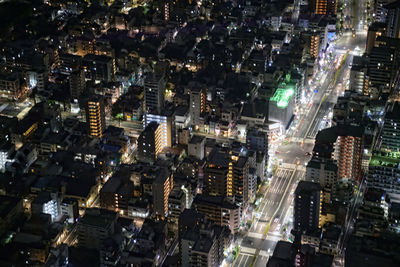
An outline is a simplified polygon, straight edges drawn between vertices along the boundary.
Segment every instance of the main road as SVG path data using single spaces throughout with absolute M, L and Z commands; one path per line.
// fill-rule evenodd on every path
M 319 80 L 313 82 L 312 86 L 316 93 L 312 97 L 310 105 L 306 107 L 307 112 L 302 115 L 295 129 L 291 132 L 291 136 L 278 146 L 276 157 L 278 158 L 279 166 L 269 185 L 257 210 L 254 222 L 247 234 L 243 237 L 240 247 L 240 252 L 233 266 L 266 266 L 269 257 L 272 253 L 277 241 L 284 239 L 288 236 L 292 214 L 293 193 L 297 184 L 305 175 L 305 165 L 311 159 L 307 152 L 311 152 L 313 147 L 313 140 L 319 130 L 330 125 L 328 118 L 339 96 L 343 93 L 347 85 L 351 63 L 354 55 L 360 55 L 364 49 L 366 34 L 360 26 L 354 38 L 351 32 L 345 32 L 329 49 L 338 60 L 344 59 L 341 69 L 337 70 L 338 64 L 333 61 L 329 62 L 326 67 L 319 76 Z M 348 51 L 348 57 L 343 58 Z

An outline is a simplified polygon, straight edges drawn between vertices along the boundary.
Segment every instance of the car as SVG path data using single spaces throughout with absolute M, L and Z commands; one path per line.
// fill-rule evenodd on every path
M 306 152 L 305 154 L 306 156 L 310 156 L 312 154 L 310 152 Z

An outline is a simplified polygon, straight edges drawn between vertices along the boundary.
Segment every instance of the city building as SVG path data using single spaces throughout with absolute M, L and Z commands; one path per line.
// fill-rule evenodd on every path
M 229 248 L 231 241 L 231 235 L 227 227 L 221 227 L 203 217 L 204 215 L 193 210 L 185 209 L 179 218 L 179 257 L 181 266 L 220 266 L 224 258 L 224 251 Z
M 231 180 L 233 181 L 233 189 L 234 203 L 240 206 L 245 211 L 247 207 L 249 202 L 249 182 L 250 178 L 249 171 L 249 161 L 248 157 L 244 156 L 231 155 L 231 161 L 229 162 L 228 181 Z M 228 190 L 228 198 L 230 196 Z
M 160 170 L 152 184 L 153 208 L 155 217 L 159 219 L 165 219 L 168 215 L 168 204 L 169 196 L 173 188 L 173 174 L 165 168 L 160 169 Z
M 86 116 L 86 121 L 88 129 L 88 134 L 93 137 L 98 138 L 102 138 L 103 134 L 104 131 L 106 127 L 105 116 L 105 112 L 103 100 L 101 96 L 94 96 L 89 99 L 86 104 L 85 110 Z
M 314 31 L 309 31 L 307 32 L 303 32 L 302 34 L 302 38 L 305 42 L 306 50 L 309 55 L 314 59 L 318 59 L 319 58 L 320 44 L 320 32 Z
M 54 221 L 56 220 L 60 213 L 60 198 L 57 192 L 51 192 L 53 193 L 43 191 L 38 194 L 38 195 L 31 204 L 31 208 L 32 214 L 39 214 L 43 213 L 48 214 L 51 216 L 51 220 Z
M 84 92 L 86 88 L 85 73 L 83 69 L 81 68 L 82 69 L 78 69 L 72 72 L 69 79 L 70 93 L 72 99 L 79 99 L 80 95 Z
M 352 65 L 350 72 L 350 76 L 349 81 L 350 79 L 349 89 L 358 93 L 366 95 L 372 98 L 376 98 L 378 94 L 374 94 L 368 90 L 369 79 L 367 75 L 368 68 L 367 67 L 367 61 L 365 57 L 355 56 L 353 56 L 353 60 Z
M 394 67 L 394 60 L 395 52 L 393 48 L 382 46 L 376 47 L 375 45 L 371 50 L 368 67 L 369 85 L 370 88 L 374 88 L 377 92 L 387 93 L 391 92 Z
M 233 194 L 233 177 L 228 177 L 230 157 L 228 151 L 223 151 L 218 148 L 214 148 L 208 156 L 206 164 L 204 168 L 203 194 L 211 196 L 218 196 L 225 197 L 229 195 L 232 196 Z
M 72 224 L 76 222 L 78 222 L 77 221 L 79 217 L 78 203 L 75 199 L 69 198 L 63 198 L 60 205 L 60 214 L 61 214 L 67 217 L 67 221 Z
M 189 113 L 190 111 L 191 124 L 194 125 L 195 129 L 197 128 L 204 123 L 202 118 L 206 110 L 206 97 L 207 91 L 203 86 L 203 85 L 193 82 L 189 83 L 188 89 L 187 87 L 186 90 L 189 95 Z
M 0 94 L 1 98 L 6 98 L 11 100 L 15 100 L 20 99 L 23 93 L 23 85 L 21 85 L 20 80 L 18 73 L 0 73 Z
M 14 152 L 15 151 L 15 147 L 13 143 L 7 142 L 2 141 L 0 144 L 0 172 L 4 172 L 6 168 L 6 164 L 11 161 L 11 156 Z
M 164 106 L 164 100 L 166 81 L 165 83 L 164 77 L 154 73 L 146 76 L 144 83 L 145 94 L 144 95 L 144 112 L 151 114 L 161 114 L 163 110 Z
M 252 150 L 266 154 L 268 154 L 268 137 L 267 133 L 263 132 L 256 128 L 251 128 L 247 131 L 246 138 L 246 144 L 248 149 Z
M 139 160 L 144 161 L 148 161 L 153 162 L 156 160 L 157 156 L 161 152 L 163 148 L 163 144 L 161 143 L 162 133 L 162 129 L 158 123 L 152 120 L 142 132 L 139 137 L 137 143 L 137 147 Z
M 400 152 L 395 152 L 375 151 L 373 154 L 369 163 L 369 166 L 367 178 L 367 183 L 368 187 L 376 189 L 383 190 L 388 193 L 396 194 L 400 194 L 400 185 L 399 181 L 400 177 Z
M 322 188 L 326 188 L 326 187 L 330 188 L 334 190 L 338 180 L 338 167 L 336 163 L 332 160 L 328 159 L 328 160 L 313 158 L 308 162 L 306 168 L 306 181 L 309 181 L 320 184 Z
M 295 88 L 285 82 L 282 82 L 275 91 L 273 95 L 269 100 L 268 111 L 268 120 L 271 121 L 280 123 L 281 128 L 285 131 L 288 129 L 294 117 L 295 97 Z
M 386 11 L 387 33 L 386 31 L 387 37 L 396 38 L 400 38 L 400 2 L 398 1 L 393 1 L 393 2 L 389 4 L 384 7 Z
M 118 212 L 122 215 L 128 215 L 128 208 L 129 202 L 133 196 L 134 192 L 134 185 L 132 181 L 124 177 L 114 176 L 107 180 L 107 181 L 103 186 L 100 191 L 99 195 L 100 201 L 100 207 L 104 209 L 112 210 L 113 211 Z
M 331 159 L 337 161 L 338 171 L 338 180 L 345 178 L 355 181 L 360 181 L 362 170 L 364 129 L 362 126 L 358 126 L 339 124 L 336 126 L 319 131 L 316 137 L 315 144 L 313 151 L 313 157 L 323 159 Z
M 175 119 L 174 112 L 171 110 L 164 110 L 161 115 L 146 113 L 144 114 L 143 121 L 143 126 L 144 130 L 151 122 L 156 122 L 159 124 L 160 130 L 160 138 L 161 150 L 165 147 L 172 147 L 175 143 Z
M 312 12 L 318 15 L 329 15 L 327 14 L 335 15 L 337 12 L 338 5 L 337 0 L 310 0 L 309 2 Z
M 365 51 L 367 55 L 370 55 L 372 48 L 376 46 L 376 39 L 380 36 L 385 36 L 386 34 L 386 30 L 387 24 L 383 22 L 374 22 L 369 26 L 367 36 L 366 47 Z
M 383 150 L 396 152 L 400 151 L 400 127 L 397 126 L 400 125 L 400 102 L 395 102 L 394 104 L 390 105 L 385 115 L 383 127 L 381 135 L 380 148 Z
M 86 248 L 97 249 L 101 247 L 103 241 L 108 237 L 114 234 L 117 220 L 118 216 L 118 213 L 111 211 L 103 209 L 94 208 L 86 209 L 84 216 L 80 219 L 77 225 L 78 246 Z
M 225 200 L 221 197 L 197 195 L 193 201 L 192 208 L 198 212 L 205 214 L 207 220 L 213 221 L 215 223 L 220 226 L 227 226 L 232 233 L 237 233 L 239 230 L 241 219 L 241 207 L 237 205 L 231 203 Z
M 93 81 L 101 81 L 110 82 L 114 81 L 116 70 L 115 59 L 108 56 L 102 55 L 87 54 L 83 57 L 82 66 L 86 72 L 87 78 Z
M 363 152 L 363 131 L 362 127 L 358 127 L 354 126 L 351 130 L 353 131 L 348 131 L 348 135 L 339 135 L 336 140 L 335 145 L 333 157 L 338 163 L 338 175 L 339 179 L 345 178 L 350 179 L 357 181 L 360 181 L 361 177 L 362 158 Z
M 195 157 L 195 158 L 200 160 L 204 159 L 205 155 L 205 144 L 206 138 L 201 136 L 195 135 L 193 135 L 188 144 L 188 155 L 191 156 Z
M 322 201 L 323 195 L 321 186 L 317 183 L 312 182 L 308 181 L 300 181 L 297 186 L 295 191 L 294 204 L 294 225 L 293 229 L 298 232 L 309 231 L 314 231 L 320 229 L 320 216 L 322 208 Z

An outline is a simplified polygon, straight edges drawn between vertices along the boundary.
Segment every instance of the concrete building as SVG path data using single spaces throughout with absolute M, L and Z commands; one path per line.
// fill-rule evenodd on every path
M 383 190 L 388 193 L 400 194 L 400 152 L 395 152 L 375 151 L 372 156 L 369 165 L 367 180 L 367 184 L 369 188 L 373 188 Z
M 229 165 L 230 159 L 228 151 L 222 151 L 218 148 L 214 148 L 209 155 L 206 164 L 204 168 L 203 194 L 211 196 L 216 196 L 225 197 L 229 194 L 233 194 L 233 177 L 228 178 Z
M 101 81 L 110 82 L 114 81 L 116 70 L 115 59 L 109 56 L 101 55 L 88 54 L 83 57 L 82 65 L 84 69 L 86 69 L 87 78 L 93 81 Z
M 372 48 L 375 47 L 377 37 L 386 35 L 386 32 L 387 24 L 383 22 L 374 22 L 369 26 L 367 36 L 366 47 L 365 51 L 367 55 L 370 55 Z
M 268 154 L 268 137 L 267 133 L 263 132 L 256 128 L 251 128 L 247 131 L 246 138 L 246 142 L 247 148 L 255 151 L 265 153 L 263 154 Z
M 190 140 L 188 144 L 188 155 L 191 156 L 195 157 L 197 159 L 202 160 L 205 156 L 205 144 L 206 138 L 201 136 L 194 135 Z
M 143 123 L 143 129 L 152 122 L 156 122 L 159 124 L 160 130 L 160 138 L 161 150 L 165 147 L 172 147 L 175 143 L 175 119 L 174 112 L 171 110 L 164 110 L 161 115 L 159 115 L 147 113 L 144 114 Z
M 144 112 L 152 114 L 159 114 L 163 111 L 164 105 L 164 100 L 165 88 L 166 84 L 163 76 L 155 74 L 150 74 L 145 78 L 144 85 L 145 92 L 144 97 Z
M 155 179 L 152 184 L 153 206 L 154 213 L 155 217 L 161 219 L 165 219 L 168 215 L 168 202 L 169 196 L 173 187 L 173 176 L 168 169 L 162 168 Z
M 322 190 L 321 186 L 317 183 L 306 181 L 300 181 L 297 186 L 295 191 L 294 206 L 294 230 L 299 232 L 308 231 L 314 231 L 320 229 L 320 216 L 322 208 L 322 201 L 323 197 Z
M 179 254 L 180 266 L 211 266 L 215 267 L 221 265 L 224 258 L 224 250 L 228 248 L 231 242 L 231 235 L 227 227 L 222 227 L 217 225 L 211 221 L 207 220 L 204 215 L 193 210 L 186 209 L 181 215 L 179 219 L 179 234 L 178 238 L 179 246 Z
M 200 213 L 205 214 L 206 219 L 212 221 L 220 226 L 227 226 L 232 233 L 237 233 L 239 230 L 241 219 L 241 210 L 240 206 L 235 205 L 228 202 L 221 197 L 206 196 L 202 195 L 197 195 L 194 200 L 192 205 L 193 209 Z
M 242 156 L 231 155 L 231 160 L 229 164 L 228 180 L 233 179 L 233 192 L 232 194 L 234 198 L 234 203 L 240 206 L 244 210 L 246 210 L 249 202 L 249 162 L 248 157 Z M 228 190 L 228 198 L 230 196 Z
M 163 148 L 163 144 L 161 142 L 162 134 L 160 125 L 156 122 L 152 120 L 142 132 L 139 137 L 137 142 L 138 146 L 138 156 L 139 160 L 153 162 L 156 160 L 157 156 L 161 152 Z
M 308 163 L 306 167 L 306 181 L 308 181 L 320 184 L 322 188 L 328 187 L 329 188 L 334 189 L 337 183 L 338 179 L 338 167 L 336 163 L 332 160 L 327 160 L 312 158 Z
M 12 100 L 12 99 L 16 100 L 20 98 L 23 94 L 22 85 L 21 87 L 20 79 L 17 73 L 5 74 L 7 73 L 0 73 L 0 97 L 2 98 L 6 98 Z
M 118 217 L 118 213 L 110 211 L 103 209 L 93 208 L 89 208 L 91 209 L 86 209 L 85 214 L 79 221 L 77 227 L 78 242 L 78 246 L 87 248 L 96 249 L 100 248 L 104 239 L 114 234 L 116 222 Z
M 191 121 L 191 123 L 195 128 L 201 126 L 203 123 L 202 117 L 204 114 L 206 110 L 206 100 L 207 90 L 200 84 L 193 82 L 194 83 L 189 83 L 189 85 L 187 89 L 186 90 L 190 97 L 189 100 L 189 109 Z
M 337 0 L 309 0 L 309 5 L 311 10 L 314 14 L 321 15 L 329 15 L 327 14 L 335 15 L 337 12 L 338 5 Z
M 113 211 L 118 212 L 122 215 L 128 215 L 128 210 L 129 202 L 133 196 L 134 192 L 134 185 L 132 181 L 131 182 L 128 178 L 115 176 L 108 179 L 107 181 L 101 189 L 99 194 L 100 198 L 100 207 L 104 209 L 112 210 Z
M 400 103 L 395 102 L 389 109 L 386 113 L 383 126 L 381 141 L 380 148 L 384 150 L 396 152 L 400 151 Z
M 355 56 L 354 56 L 349 78 L 350 82 L 349 89 L 358 93 L 368 95 L 372 98 L 374 98 L 374 95 L 371 95 L 369 91 L 368 92 L 368 87 L 369 79 L 367 75 L 368 68 L 367 67 L 367 62 L 365 57 Z
M 387 12 L 386 20 L 387 24 L 387 37 L 396 38 L 400 38 L 400 2 L 398 1 L 390 1 L 393 2 L 389 4 L 384 7 Z
M 375 88 L 378 92 L 389 93 L 391 90 L 392 86 L 393 72 L 395 52 L 393 48 L 382 46 L 377 47 L 373 47 L 371 50 L 369 62 L 368 66 L 369 86 L 371 88 Z
M 89 135 L 96 138 L 102 138 L 103 134 L 104 131 L 106 127 L 105 114 L 105 110 L 103 100 L 101 96 L 93 96 L 87 101 L 85 109 L 86 117 L 86 121 L 88 129 L 88 135 Z
M 77 70 L 72 72 L 69 79 L 70 93 L 72 99 L 79 99 L 80 95 L 84 92 L 86 88 L 85 73 L 83 69 L 79 69 Z
M 7 163 L 12 161 L 11 156 L 14 153 L 15 149 L 15 145 L 9 142 L 4 142 L 4 141 L 0 143 L 0 172 L 4 172 L 6 168 L 6 165 Z

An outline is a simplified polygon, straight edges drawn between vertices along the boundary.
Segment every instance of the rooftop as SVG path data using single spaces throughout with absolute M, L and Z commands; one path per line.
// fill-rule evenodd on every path
M 400 160 L 400 152 L 386 152 L 380 151 L 382 152 L 375 152 L 371 158 L 369 164 L 371 166 L 391 167 L 395 168 L 399 168 Z

